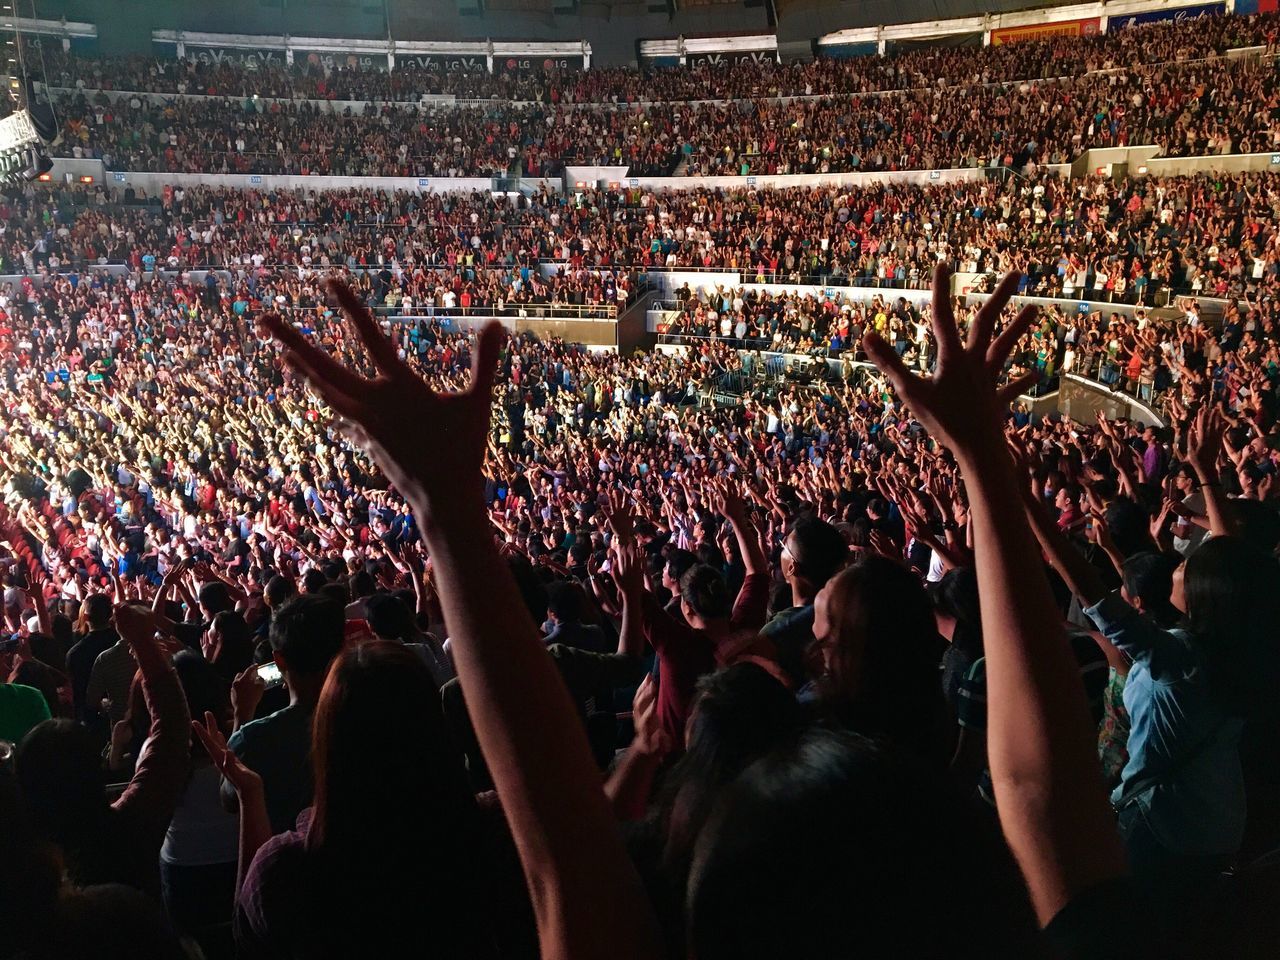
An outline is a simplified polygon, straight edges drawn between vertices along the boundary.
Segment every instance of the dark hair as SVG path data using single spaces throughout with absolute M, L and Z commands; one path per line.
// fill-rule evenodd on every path
M 216 614 L 211 621 L 211 626 L 216 629 L 220 637 L 219 651 L 216 659 L 212 661 L 219 674 L 229 682 L 253 662 L 254 646 L 251 632 L 243 616 L 235 610 L 225 610 Z
M 485 935 L 474 913 L 481 894 L 472 874 L 476 846 L 474 801 L 461 758 L 449 738 L 435 684 L 422 660 L 400 643 L 372 641 L 347 648 L 333 664 L 316 707 L 313 729 L 314 811 L 305 842 L 314 867 L 308 878 L 308 918 L 296 936 L 310 940 L 338 936 L 343 943 L 373 936 L 376 944 L 394 936 L 415 948 L 444 939 L 446 956 L 459 956 L 456 944 Z
M 839 531 L 829 523 L 812 516 L 805 516 L 798 519 L 791 531 L 793 546 L 790 550 L 794 563 L 794 571 L 816 589 L 826 584 L 844 564 L 848 557 L 848 548 Z
M 547 609 L 560 623 L 575 623 L 581 619 L 585 600 L 581 585 L 560 581 L 549 585 L 547 589 Z
M 1140 552 L 1152 550 L 1153 545 L 1149 532 L 1150 516 L 1144 507 L 1131 498 L 1119 497 L 1108 504 L 1104 512 L 1107 528 L 1116 547 L 1122 556 L 1128 557 Z
M 793 693 L 763 668 L 753 663 L 739 663 L 700 677 L 686 731 L 686 751 L 673 770 L 665 790 L 663 818 L 665 822 L 665 866 L 677 874 L 683 884 L 695 843 L 720 791 L 756 759 L 797 734 L 803 722 L 803 712 Z
M 51 715 L 56 717 L 63 712 L 58 690 L 63 677 L 59 672 L 46 663 L 39 660 L 30 659 L 19 662 L 8 682 L 31 687 L 39 691 L 45 700 Z
M 329 581 L 324 584 L 317 593 L 336 602 L 340 605 L 345 608 L 347 604 L 351 602 L 351 594 L 345 582 Z
M 826 587 L 828 619 L 834 634 L 814 646 L 810 655 L 811 670 L 821 662 L 825 646 L 830 667 L 818 679 L 823 706 L 839 723 L 868 736 L 886 738 L 932 759 L 944 761 L 951 745 L 951 723 L 942 688 L 939 665 L 943 649 L 930 601 L 917 575 L 901 563 L 879 555 L 866 555 L 833 577 Z
M 225 724 L 229 730 L 231 718 L 230 687 L 228 682 L 215 665 L 207 661 L 193 649 L 183 649 L 173 656 L 173 664 L 187 701 L 190 717 L 203 722 L 205 712 L 211 712 L 220 724 Z M 204 754 L 203 747 L 198 738 L 192 737 L 192 754 Z
M 318 676 L 324 674 L 344 644 L 345 612 L 339 603 L 323 595 L 309 593 L 292 598 L 277 611 L 270 628 L 270 638 L 272 649 L 279 654 L 291 671 L 304 676 Z
M 707 619 L 716 619 L 728 616 L 732 608 L 732 602 L 724 576 L 717 569 L 705 564 L 697 564 L 684 573 L 680 580 L 680 592 L 685 603 L 700 617 Z
M 198 594 L 198 604 L 211 618 L 221 612 L 233 609 L 233 605 L 227 586 L 220 582 L 213 582 L 202 585 Z
M 953 791 L 941 772 L 913 762 L 853 733 L 815 728 L 752 764 L 722 795 L 697 842 L 687 893 L 689 953 L 699 960 L 876 956 L 977 958 L 1038 955 L 1035 926 L 1020 879 L 993 825 Z
M 960 567 L 948 571 L 930 592 L 938 611 L 956 620 L 951 644 L 971 661 L 984 656 L 984 648 L 978 582 L 976 572 L 972 567 Z
M 69 719 L 48 719 L 33 727 L 19 744 L 15 759 L 16 770 L 33 826 L 39 835 L 60 845 L 65 856 L 68 873 L 74 883 L 93 883 L 115 878 L 114 870 L 126 853 L 123 849 L 112 849 L 120 835 L 109 827 L 110 808 L 107 802 L 99 740 L 88 728 Z
M 327 576 L 317 568 L 313 567 L 303 574 L 302 581 L 303 592 L 310 594 L 318 593 L 328 582 Z
M 376 582 L 372 574 L 366 569 L 360 569 L 348 579 L 348 585 L 351 595 L 358 598 L 370 596 L 376 590 Z
M 1280 543 L 1280 514 L 1272 502 L 1259 501 L 1248 498 L 1240 498 L 1232 501 L 1231 509 L 1235 511 L 1240 523 L 1240 536 L 1268 553 L 1274 553 Z
M 1126 558 L 1122 570 L 1122 581 L 1127 595 L 1141 601 L 1144 610 L 1161 626 L 1168 627 L 1175 625 L 1180 615 L 1170 601 L 1172 590 L 1172 579 L 1176 564 L 1163 554 L 1153 551 L 1144 551 Z
M 83 601 L 83 612 L 90 627 L 94 629 L 101 629 L 110 625 L 113 612 L 113 605 L 111 599 L 105 594 L 92 594 Z
M 1187 623 L 1194 646 L 1202 653 L 1212 689 L 1224 708 L 1238 714 L 1249 713 L 1272 693 L 1277 676 L 1276 624 L 1280 622 L 1280 566 L 1275 558 L 1242 538 L 1219 536 L 1206 539 L 1186 561 L 1184 572 Z
M 698 562 L 696 556 L 690 551 L 680 548 L 673 548 L 667 553 L 665 562 L 670 571 L 672 580 L 678 584 L 686 572 Z
M 405 641 L 413 632 L 414 620 L 412 611 L 399 597 L 384 593 L 377 593 L 366 600 L 366 618 L 371 630 L 381 639 Z
M 267 583 L 264 589 L 264 599 L 269 607 L 276 608 L 297 593 L 297 586 L 293 581 L 283 576 L 274 575 Z

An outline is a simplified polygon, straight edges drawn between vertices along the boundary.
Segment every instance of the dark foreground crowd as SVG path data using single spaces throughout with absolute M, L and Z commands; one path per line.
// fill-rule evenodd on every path
M 735 408 L 699 408 L 698 386 L 738 359 L 722 344 L 677 355 L 599 356 L 560 342 L 379 323 L 347 285 L 332 282 L 303 310 L 235 314 L 187 340 L 131 308 L 122 322 L 63 319 L 9 371 L 3 425 L 6 683 L 1 686 L 0 955 L 23 957 L 390 955 L 757 958 L 787 956 L 1249 957 L 1275 955 L 1276 879 L 1265 858 L 1280 844 L 1278 587 L 1276 370 L 1257 324 L 1214 359 L 1189 339 L 1164 425 L 1033 416 L 1011 401 L 1033 381 L 1025 345 L 1044 326 L 1033 309 L 1006 310 L 1019 278 L 1010 274 L 982 309 L 954 310 L 944 267 L 925 318 L 933 351 L 921 377 L 875 323 L 858 331 L 877 374 L 750 395 Z M 45 376 L 45 361 L 86 339 L 95 355 L 83 369 Z

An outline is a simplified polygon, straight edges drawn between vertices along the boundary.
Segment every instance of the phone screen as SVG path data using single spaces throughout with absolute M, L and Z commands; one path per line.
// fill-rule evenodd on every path
M 283 682 L 283 677 L 279 666 L 273 662 L 259 666 L 257 672 L 260 679 L 269 687 L 273 687 L 278 685 Z

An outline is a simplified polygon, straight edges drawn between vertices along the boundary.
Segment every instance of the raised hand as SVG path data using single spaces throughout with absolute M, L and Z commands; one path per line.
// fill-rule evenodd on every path
M 1217 479 L 1216 471 L 1218 458 L 1223 448 L 1223 440 L 1226 432 L 1227 424 L 1214 408 L 1206 404 L 1197 413 L 1190 423 L 1186 439 L 1187 457 L 1202 482 Z
M 285 347 L 284 361 L 303 378 L 345 422 L 344 429 L 353 441 L 364 447 L 420 514 L 421 524 L 440 524 L 465 509 L 468 520 L 482 511 L 480 477 L 490 415 L 492 385 L 502 336 L 500 324 L 491 323 L 478 335 L 469 389 L 454 393 L 436 393 L 397 356 L 395 346 L 381 334 L 372 315 L 347 285 L 336 279 L 328 281 L 328 291 L 335 296 L 346 319 L 355 327 L 378 371 L 373 378 L 364 377 L 335 360 L 274 313 L 261 316 L 260 325 Z
M 1030 326 L 1038 313 L 1034 306 L 1025 307 L 998 337 L 992 338 L 995 324 L 1017 288 L 1018 274 L 1008 273 L 976 315 L 966 344 L 961 342 L 951 303 L 949 269 L 939 264 L 934 276 L 932 321 L 939 348 L 937 368 L 931 379 L 920 378 L 908 370 L 893 349 L 873 331 L 864 337 L 865 350 L 879 369 L 883 371 L 914 416 L 959 457 L 984 449 L 988 451 L 1002 445 L 998 415 L 1001 404 L 1008 402 L 1035 380 L 1035 374 L 1025 375 L 997 390 L 996 384 L 1006 359 L 1019 338 Z
M 646 675 L 636 692 L 633 701 L 632 717 L 635 734 L 632 744 L 632 748 L 644 754 L 652 756 L 664 756 L 670 752 L 673 746 L 670 735 L 663 727 L 658 715 L 657 706 L 657 687 L 651 675 Z
M 212 712 L 206 712 L 203 724 L 198 720 L 191 720 L 193 732 L 205 749 L 214 766 L 235 789 L 242 798 L 248 793 L 261 794 L 263 787 L 262 780 L 259 774 L 249 768 L 228 748 L 226 740 Z

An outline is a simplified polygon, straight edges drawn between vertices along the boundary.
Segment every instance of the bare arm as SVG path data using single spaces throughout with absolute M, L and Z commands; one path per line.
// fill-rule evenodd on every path
M 333 409 L 355 427 L 349 429 L 412 504 L 432 558 L 459 677 L 477 737 L 509 821 L 529 887 L 544 957 L 658 958 L 661 954 L 655 920 L 622 842 L 573 704 L 488 531 L 480 480 L 501 331 L 494 323 L 478 339 L 471 388 L 463 393 L 437 395 L 409 370 L 349 289 L 335 282 L 331 286 L 381 371 L 370 381 L 341 366 L 276 317 L 263 317 L 264 324 L 285 347 L 288 365 L 308 378 Z M 405 409 L 421 410 L 422 415 L 406 423 Z
M 869 334 L 866 351 L 889 378 L 910 409 L 932 433 L 951 448 L 961 466 L 970 503 L 987 665 L 989 760 L 1002 827 L 1028 885 L 1032 902 L 1041 924 L 1048 924 L 1072 899 L 1098 883 L 1125 874 L 1125 862 L 1097 764 L 1086 702 L 1060 619 L 1024 516 L 1010 506 L 1020 500 L 1020 486 L 997 424 L 1002 395 L 993 388 L 1000 369 L 1018 336 L 1034 321 L 1034 308 L 1027 308 L 993 343 L 991 330 L 1016 288 L 1017 274 L 1007 275 L 976 317 L 966 346 L 962 345 L 950 308 L 950 272 L 940 266 L 935 275 L 933 321 L 939 344 L 939 363 L 932 381 L 915 377 L 881 338 Z

